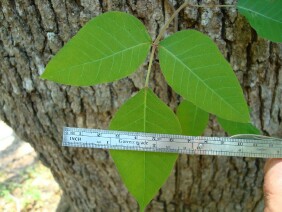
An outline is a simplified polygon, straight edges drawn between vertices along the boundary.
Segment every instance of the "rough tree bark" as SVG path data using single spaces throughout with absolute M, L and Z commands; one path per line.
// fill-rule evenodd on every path
M 41 80 L 39 76 L 50 59 L 88 20 L 104 12 L 111 10 L 126 11 L 138 17 L 145 25 L 153 38 L 173 12 L 171 6 L 178 7 L 182 1 L 150 0 L 146 1 L 124 0 L 120 1 L 100 0 L 48 0 L 44 1 L 22 0 L 1 0 L 0 9 L 0 118 L 12 127 L 20 137 L 32 145 L 46 166 L 50 168 L 55 178 L 60 185 L 70 206 L 73 211 L 137 211 L 137 204 L 123 185 L 108 152 L 104 150 L 61 148 L 62 126 L 97 128 L 106 129 L 113 114 L 123 102 L 143 86 L 147 62 L 134 74 L 117 82 L 84 88 L 65 86 Z M 250 107 L 253 121 L 266 135 L 282 136 L 282 95 L 282 46 L 259 38 L 242 16 L 238 15 L 236 9 L 215 8 L 211 9 L 195 8 L 187 8 L 178 16 L 178 29 L 195 28 L 209 35 L 218 45 L 220 49 L 232 65 L 244 90 L 245 96 Z M 224 157 L 185 156 L 181 155 L 172 174 L 157 196 L 148 207 L 149 211 L 261 211 L 263 207 L 263 195 L 262 190 L 264 161 L 259 159 Z M 151 87 L 171 108 L 175 108 L 180 99 L 165 83 L 156 60 L 151 78 Z M 205 135 L 225 135 L 212 117 Z M 237 4 L 232 0 L 202 0 L 200 4 Z M 191 3 L 198 4 L 197 0 L 191 0 Z M 173 32 L 173 25 L 167 32 Z

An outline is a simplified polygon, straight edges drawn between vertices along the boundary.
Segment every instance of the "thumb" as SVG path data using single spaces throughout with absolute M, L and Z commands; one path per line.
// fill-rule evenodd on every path
M 282 211 L 282 159 L 270 159 L 266 161 L 266 162 L 264 170 L 265 175 L 264 178 L 264 188 L 265 212 L 271 212 Z

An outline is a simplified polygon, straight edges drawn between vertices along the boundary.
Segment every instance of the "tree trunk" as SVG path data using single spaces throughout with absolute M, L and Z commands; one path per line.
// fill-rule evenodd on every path
M 60 85 L 52 82 L 41 80 L 39 76 L 50 59 L 87 21 L 103 12 L 113 10 L 126 11 L 139 18 L 145 24 L 153 39 L 171 15 L 174 7 L 178 7 L 182 1 L 150 0 L 146 1 L 124 0 L 92 0 L 48 0 L 44 1 L 22 0 L 1 0 L 0 9 L 0 118 L 13 128 L 20 137 L 32 145 L 46 166 L 50 168 L 56 180 L 60 185 L 64 193 L 64 199 L 73 211 L 138 211 L 138 205 L 125 188 L 116 170 L 108 151 L 96 149 L 61 148 L 63 126 L 94 128 L 106 129 L 111 118 L 119 106 L 134 93 L 144 86 L 147 61 L 134 74 L 117 82 L 89 87 L 75 87 Z M 219 48 L 230 62 L 239 79 L 251 110 L 252 119 L 265 135 L 282 136 L 282 95 L 282 46 L 259 38 L 243 17 L 238 14 L 235 8 L 187 8 L 178 15 L 177 30 L 194 28 L 207 34 L 217 43 Z M 264 160 L 258 159 L 229 157 L 193 156 L 181 155 L 171 176 L 147 209 L 149 211 L 263 211 L 263 170 Z M 157 95 L 174 110 L 180 99 L 165 82 L 159 68 L 159 63 L 155 61 L 151 78 L 151 86 Z M 212 116 L 205 134 L 223 136 L 223 132 Z M 200 4 L 237 4 L 232 0 L 202 0 Z M 173 33 L 174 27 L 170 26 L 167 34 Z M 192 4 L 197 4 L 197 0 L 191 0 Z

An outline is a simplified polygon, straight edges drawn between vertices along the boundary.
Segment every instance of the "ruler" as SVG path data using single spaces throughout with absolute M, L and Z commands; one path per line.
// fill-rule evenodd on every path
M 147 133 L 122 131 L 105 130 L 65 127 L 63 131 L 63 139 L 62 146 L 86 148 L 96 148 L 120 150 L 155 152 L 173 153 L 195 155 L 233 156 L 240 157 L 272 158 L 282 158 L 282 140 L 270 137 L 263 136 L 243 135 L 239 135 L 234 138 L 230 137 L 213 137 L 193 136 L 189 136 L 166 134 Z

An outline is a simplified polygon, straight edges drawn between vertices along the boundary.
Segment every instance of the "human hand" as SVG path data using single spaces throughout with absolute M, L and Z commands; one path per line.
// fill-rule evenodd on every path
M 265 165 L 264 170 L 264 193 L 265 207 L 264 212 L 281 212 L 282 210 L 282 159 L 268 159 Z

